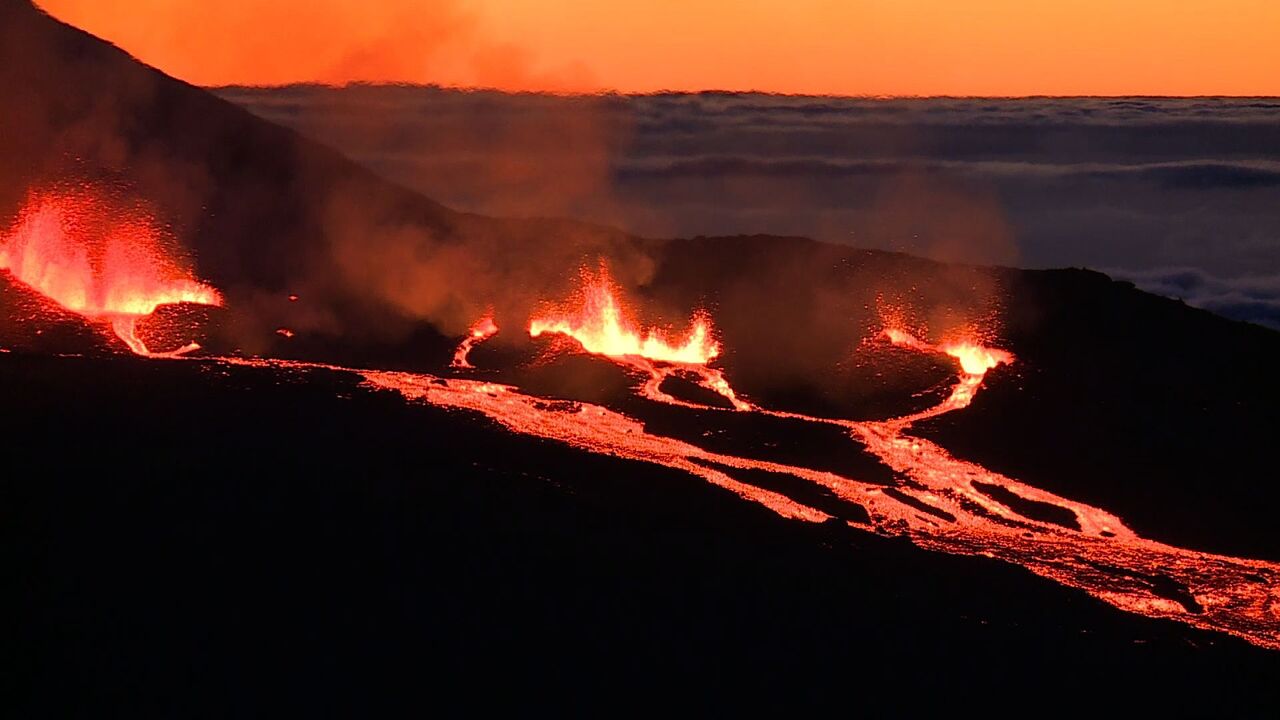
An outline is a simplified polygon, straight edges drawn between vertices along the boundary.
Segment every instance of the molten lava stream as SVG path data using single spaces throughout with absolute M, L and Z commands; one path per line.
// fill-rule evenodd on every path
M 1109 513 L 1058 497 L 953 458 L 934 444 L 900 436 L 894 423 L 861 423 L 812 418 L 815 422 L 843 424 L 858 434 L 875 454 L 913 481 L 895 489 L 908 503 L 878 485 L 819 470 L 712 452 L 676 439 L 650 434 L 638 420 L 589 403 L 558 403 L 553 407 L 510 386 L 462 380 L 443 380 L 420 374 L 364 371 L 365 382 L 432 405 L 481 413 L 517 433 L 554 440 L 591 452 L 657 464 L 687 472 L 792 519 L 816 523 L 832 519 L 828 514 L 786 496 L 739 481 L 718 467 L 786 474 L 831 490 L 835 497 L 864 506 L 870 518 L 870 527 L 851 521 L 847 524 L 889 535 L 905 536 L 923 548 L 955 554 L 982 555 L 1012 563 L 1068 586 L 1078 588 L 1123 610 L 1152 617 L 1174 619 L 1200 628 L 1233 634 L 1261 646 L 1280 650 L 1280 564 L 1185 550 L 1140 538 Z M 1024 498 L 1068 508 L 1080 519 L 1080 531 L 1022 516 L 974 489 L 977 481 L 1000 486 Z M 1162 587 L 1172 584 L 1185 589 L 1173 598 Z M 921 512 L 920 505 L 934 508 L 937 514 Z
M 787 517 L 815 521 L 828 516 L 783 496 L 753 489 L 705 465 L 784 473 L 827 488 L 837 497 L 866 507 L 876 532 L 906 536 L 921 547 L 950 553 L 982 555 L 1013 563 L 1068 586 L 1079 588 L 1125 611 L 1178 620 L 1198 627 L 1233 634 L 1263 646 L 1280 649 L 1280 564 L 1233 558 L 1177 548 L 1141 538 L 1111 513 L 1066 499 L 955 458 L 934 443 L 902 434 L 914 422 L 969 406 L 991 368 L 1014 361 L 1013 355 L 969 340 L 932 345 L 900 331 L 891 330 L 883 334 L 894 345 L 951 357 L 959 368 L 958 379 L 949 396 L 935 408 L 882 422 L 858 422 L 749 407 L 739 409 L 842 427 L 891 468 L 909 480 L 895 490 L 909 503 L 876 485 L 818 470 L 708 452 L 689 444 L 647 434 L 640 423 L 597 406 L 578 404 L 575 412 L 547 411 L 535 400 L 506 387 L 441 386 L 408 376 L 366 372 L 367 381 L 434 404 L 480 411 L 517 432 L 555 439 L 587 450 L 652 462 L 687 471 L 760 503 Z M 664 375 L 645 357 L 612 354 L 600 337 L 612 336 L 611 318 L 622 317 L 608 294 L 585 307 L 601 309 L 575 321 L 561 319 L 554 325 L 586 348 L 650 372 L 651 380 L 640 390 L 646 397 L 681 404 L 656 390 Z M 1074 517 L 1076 528 L 1025 516 L 981 488 L 993 486 L 1026 501 L 1056 507 Z M 1166 585 L 1183 588 L 1171 597 Z
M 461 342 L 455 352 L 449 367 L 460 369 L 471 369 L 475 367 L 469 361 L 468 356 L 474 346 L 488 339 L 498 332 L 498 328 L 491 314 L 487 314 L 471 326 L 468 334 Z
M 148 316 L 122 315 L 115 315 L 110 318 L 113 331 L 134 353 L 142 356 L 158 358 L 176 358 L 201 348 L 198 343 L 193 342 L 172 351 L 158 352 L 149 350 L 144 342 L 137 336 L 136 325 L 138 320 Z
M 160 235 L 149 217 L 119 216 L 97 196 L 87 190 L 73 193 L 52 192 L 31 195 L 10 231 L 0 241 L 0 269 L 6 269 L 18 280 L 67 310 L 95 322 L 107 323 L 132 352 L 145 356 L 175 357 L 200 347 L 194 343 L 164 354 L 150 351 L 137 334 L 137 321 L 152 314 L 161 305 L 187 303 L 206 305 L 221 305 L 221 296 L 213 287 L 200 283 L 181 270 L 162 245 Z
M 886 331 L 887 340 L 904 348 L 950 356 L 961 371 L 950 395 L 937 406 L 909 416 L 878 422 L 857 422 L 758 408 L 738 399 L 719 370 L 707 366 L 721 352 L 706 315 L 695 315 L 684 342 L 673 343 L 657 330 L 639 331 L 624 311 L 604 270 L 585 285 L 580 308 L 533 319 L 530 334 L 558 333 L 573 339 L 584 349 L 649 375 L 639 392 L 658 401 L 702 407 L 674 399 L 659 389 L 664 379 L 686 372 L 731 401 L 735 409 L 840 426 L 906 480 L 894 489 L 815 469 L 711 452 L 689 443 L 649 433 L 638 420 L 588 403 L 548 403 L 509 386 L 418 374 L 382 372 L 289 361 L 219 358 L 209 362 L 296 370 L 319 368 L 357 373 L 372 387 L 393 390 L 412 401 L 483 414 L 517 433 L 554 440 L 586 451 L 652 463 L 684 471 L 791 519 L 817 523 L 831 519 L 827 513 L 732 477 L 732 469 L 788 474 L 867 509 L 869 524 L 848 521 L 852 526 L 903 537 L 928 550 L 1000 558 L 1136 614 L 1177 620 L 1201 628 L 1232 634 L 1262 646 L 1280 650 L 1280 564 L 1185 550 L 1141 538 L 1110 513 L 1044 491 L 955 458 L 934 443 L 902 434 L 914 421 L 965 408 L 980 389 L 988 369 L 1014 361 L 1012 355 L 974 343 L 932 345 L 900 331 Z M 13 230 L 0 241 L 0 267 L 63 307 L 95 322 L 108 322 L 134 353 L 154 356 L 136 335 L 136 322 L 166 303 L 221 304 L 219 293 L 178 270 L 145 223 L 116 222 L 103 237 L 87 236 L 80 226 L 103 210 L 88 197 L 47 194 L 27 205 Z M 1073 517 L 1075 528 L 1026 516 L 983 489 L 995 487 L 1011 497 L 1055 507 Z M 476 326 L 459 351 L 492 334 L 485 325 Z M 194 348 L 194 344 L 158 356 L 175 357 Z
M 699 385 L 722 396 L 738 410 L 749 410 L 751 405 L 738 398 L 721 371 L 707 366 L 720 354 L 721 347 L 713 338 L 713 329 L 709 316 L 702 312 L 694 313 L 683 341 L 678 343 L 669 340 L 663 332 L 655 328 L 641 331 L 617 299 L 620 294 L 604 265 L 596 275 L 583 271 L 579 302 L 564 309 L 547 313 L 530 320 L 529 331 L 532 338 L 552 333 L 572 338 L 588 353 L 600 355 L 648 375 L 649 379 L 641 386 L 641 395 L 657 401 L 690 407 L 703 406 L 676 399 L 660 389 L 663 381 L 680 373 L 695 377 Z
M 786 474 L 827 489 L 838 498 L 866 508 L 870 525 L 848 520 L 848 525 L 888 535 L 905 536 L 922 548 L 955 554 L 982 555 L 1015 564 L 1067 586 L 1078 588 L 1123 610 L 1147 616 L 1177 620 L 1199 628 L 1232 634 L 1261 646 L 1280 650 L 1280 563 L 1235 558 L 1182 549 L 1141 538 L 1105 511 L 1067 500 L 953 458 L 937 445 L 901 435 L 902 420 L 872 423 L 816 418 L 808 420 L 846 427 L 884 462 L 910 479 L 890 493 L 882 486 L 820 470 L 712 452 L 684 441 L 649 433 L 641 422 L 606 408 L 581 402 L 551 404 L 506 385 L 420 374 L 350 369 L 313 363 L 262 359 L 218 358 L 210 362 L 276 368 L 291 372 L 311 368 L 356 372 L 371 387 L 395 391 L 407 399 L 443 408 L 479 413 L 517 433 L 553 440 L 589 452 L 646 462 L 683 471 L 767 508 L 785 518 L 816 523 L 832 519 L 830 515 L 782 494 L 739 481 L 723 468 Z M 1024 517 L 978 490 L 976 482 L 1000 486 L 1014 495 L 1071 510 L 1079 520 L 1079 529 Z M 755 411 L 795 418 L 806 416 L 776 411 Z M 1169 585 L 1183 589 L 1171 597 Z
M 972 401 L 987 372 L 997 366 L 1011 364 L 1015 358 L 1006 351 L 985 347 L 972 340 L 945 342 L 940 345 L 929 344 L 900 329 L 890 327 L 884 330 L 882 336 L 895 346 L 930 354 L 947 355 L 957 362 L 961 370 L 959 382 L 953 387 L 951 395 L 940 405 L 915 414 L 891 421 L 904 426 L 917 421 L 967 407 Z

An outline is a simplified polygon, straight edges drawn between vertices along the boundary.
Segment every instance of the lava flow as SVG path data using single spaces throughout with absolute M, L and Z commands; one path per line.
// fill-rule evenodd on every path
M 137 321 L 152 314 L 161 305 L 188 303 L 204 305 L 221 305 L 221 295 L 213 288 L 199 282 L 180 269 L 163 248 L 156 228 L 143 217 L 113 217 L 114 212 L 90 192 L 74 193 L 49 192 L 31 197 L 12 228 L 0 241 L 0 269 L 8 270 L 18 281 L 34 289 L 64 309 L 96 322 L 105 322 L 134 353 L 147 356 L 174 357 L 199 348 L 195 342 L 173 351 L 159 353 L 149 350 L 137 333 Z
M 528 326 L 531 337 L 552 333 L 571 337 L 585 352 L 603 356 L 648 375 L 648 379 L 641 387 L 642 394 L 652 400 L 694 407 L 698 406 L 677 399 L 660 389 L 667 377 L 688 376 L 699 385 L 724 397 L 738 410 L 750 409 L 750 404 L 738 398 L 720 370 L 708 366 L 721 352 L 720 344 L 714 340 L 711 320 L 705 312 L 694 313 L 683 341 L 677 344 L 670 341 L 662 331 L 652 328 L 642 332 L 617 300 L 620 294 L 603 263 L 595 276 L 584 270 L 580 301 L 576 307 L 535 317 Z
M 471 327 L 467 335 L 461 342 L 455 352 L 449 367 L 460 369 L 474 369 L 468 358 L 469 354 L 474 346 L 488 339 L 498 332 L 498 328 L 491 314 L 486 314 Z
M 927 550 L 999 559 L 1084 592 L 1126 611 L 1238 636 L 1260 646 L 1280 650 L 1280 563 L 1230 557 L 1175 547 L 1139 536 L 1114 515 L 955 458 L 933 442 L 905 434 L 914 422 L 965 408 L 980 389 L 990 368 L 1014 362 L 1012 354 L 973 342 L 932 344 L 895 329 L 882 334 L 894 346 L 949 356 L 957 363 L 958 379 L 949 396 L 934 408 L 903 417 L 869 422 L 811 416 L 757 407 L 736 399 L 720 372 L 706 366 L 720 353 L 708 318 L 697 315 L 684 343 L 673 345 L 658 331 L 639 332 L 623 310 L 605 273 L 586 285 L 582 307 L 577 312 L 538 318 L 529 325 L 532 336 L 555 332 L 573 338 L 583 349 L 650 374 L 639 392 L 653 401 L 712 410 L 662 393 L 660 382 L 676 373 L 691 373 L 710 387 L 718 380 L 737 411 L 844 428 L 851 438 L 895 473 L 894 487 L 808 467 L 707 450 L 689 442 L 648 432 L 643 422 L 598 405 L 570 401 L 550 402 L 503 384 L 267 359 L 213 358 L 206 362 L 276 368 L 290 372 L 315 368 L 359 374 L 368 387 L 395 391 L 406 399 L 484 415 L 516 433 L 552 440 L 589 452 L 646 462 L 683 471 L 767 508 L 785 518 L 806 522 L 839 520 L 854 528 L 905 538 Z M 124 337 L 131 333 L 132 323 L 165 302 L 219 302 L 217 292 L 175 272 L 144 233 L 116 231 L 101 256 L 91 257 L 68 227 L 73 218 L 54 201 L 46 200 L 24 214 L 15 231 L 0 246 L 0 265 L 63 306 L 93 320 L 110 319 Z M 784 493 L 751 484 L 751 471 L 787 475 L 864 509 L 857 517 L 839 518 Z
M 955 458 L 934 443 L 902 434 L 912 422 L 967 407 L 992 367 L 1013 362 L 1012 354 L 971 342 L 931 344 L 897 331 L 884 334 L 894 345 L 951 356 L 961 372 L 950 396 L 936 407 L 913 415 L 876 422 L 859 422 L 750 407 L 746 411 L 841 427 L 899 476 L 898 484 L 891 488 L 822 470 L 709 451 L 687 442 L 649 433 L 640 421 L 600 406 L 581 402 L 548 403 L 510 386 L 461 380 L 443 380 L 419 374 L 364 371 L 367 384 L 437 406 L 479 412 L 517 433 L 554 440 L 591 452 L 641 461 L 681 470 L 766 507 L 788 519 L 817 523 L 834 519 L 828 512 L 733 477 L 734 469 L 785 474 L 825 489 L 838 499 L 864 507 L 869 520 L 845 519 L 849 526 L 892 536 L 904 536 L 922 548 L 946 553 L 983 556 L 1012 563 L 1132 613 L 1180 621 L 1196 627 L 1231 634 L 1261 646 L 1280 650 L 1280 563 L 1236 558 L 1179 548 L 1140 537 L 1115 516 Z M 693 405 L 652 393 L 646 384 L 641 393 L 657 401 Z M 1053 513 L 1035 512 L 1028 508 L 1051 508 Z

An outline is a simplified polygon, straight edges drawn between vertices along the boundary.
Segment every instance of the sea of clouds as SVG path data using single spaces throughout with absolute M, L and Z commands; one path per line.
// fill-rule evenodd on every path
M 382 174 L 461 210 L 509 216 L 573 216 L 655 237 L 770 233 L 904 251 L 952 261 L 1043 267 L 1088 266 L 1224 315 L 1280 328 L 1280 99 L 1146 98 L 1018 99 L 862 99 L 725 93 L 575 96 L 500 93 L 410 86 L 301 86 L 278 88 L 220 88 L 219 95 L 327 143 Z

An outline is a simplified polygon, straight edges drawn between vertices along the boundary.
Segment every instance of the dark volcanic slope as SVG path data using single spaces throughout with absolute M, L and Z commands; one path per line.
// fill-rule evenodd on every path
M 219 717 L 273 713 L 385 715 L 512 705 L 615 711 L 621 707 L 735 710 L 837 708 L 865 713 L 932 714 L 984 697 L 988 714 L 1019 715 L 1050 702 L 1055 711 L 1107 709 L 1218 715 L 1259 711 L 1274 702 L 1280 655 L 1177 624 L 1139 619 L 995 561 L 939 555 L 849 529 L 789 522 L 688 476 L 511 435 L 465 415 L 405 404 L 397 395 L 360 389 L 352 376 L 315 370 L 290 379 L 272 370 L 129 358 L 54 358 L 0 353 L 0 387 L 9 472 L 0 487 L 8 597 L 17 601 L 4 649 L 19 672 L 8 698 L 31 701 L 13 716 L 65 716 L 76 708 L 100 715 Z
M 25 0 L 0 0 L 0 87 L 4 88 L 7 110 L 0 117 L 0 217 L 9 220 L 30 190 L 88 181 L 149 205 L 198 258 L 200 275 L 226 292 L 231 305 L 241 310 L 222 331 L 232 345 L 271 352 L 272 331 L 281 325 L 369 345 L 411 336 L 413 321 L 430 319 L 452 331 L 463 329 L 484 306 L 501 300 L 528 303 L 586 258 L 611 257 L 622 280 L 636 280 L 648 265 L 632 240 L 613 230 L 569 222 L 508 222 L 457 213 L 381 178 L 332 151 L 201 90 L 138 63 L 122 51 L 38 12 Z M 291 306 L 284 298 L 292 292 L 307 298 L 306 306 Z

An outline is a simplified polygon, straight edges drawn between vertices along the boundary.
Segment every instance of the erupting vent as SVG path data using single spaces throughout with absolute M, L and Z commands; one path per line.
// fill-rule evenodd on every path
M 137 320 L 153 313 L 161 305 L 185 303 L 220 306 L 222 297 L 215 289 L 197 281 L 183 271 L 163 245 L 160 234 L 151 219 L 136 209 L 114 209 L 88 190 L 76 192 L 48 192 L 31 196 L 11 230 L 0 241 L 0 267 L 65 309 L 94 321 L 107 322 L 132 351 L 141 355 L 180 355 L 200 347 L 193 343 L 169 353 L 152 353 L 137 335 Z
M 721 348 L 712 338 L 711 319 L 704 313 L 696 313 L 690 321 L 690 327 L 679 344 L 670 340 L 656 327 L 641 331 L 618 300 L 619 292 L 603 264 L 596 275 L 583 271 L 583 284 L 579 306 L 568 311 L 549 313 L 535 318 L 530 322 L 529 331 L 532 338 L 548 333 L 557 333 L 573 338 L 588 352 L 615 358 L 634 357 L 663 362 L 704 365 L 717 358 Z
M 719 370 L 707 366 L 720 354 L 720 344 L 714 340 L 711 320 L 705 312 L 696 312 L 690 320 L 690 327 L 682 344 L 674 346 L 660 330 L 651 328 L 642 333 L 624 310 L 618 298 L 620 293 L 602 262 L 598 274 L 582 271 L 581 299 L 578 306 L 566 312 L 552 313 L 536 318 L 530 322 L 530 335 L 535 338 L 547 333 L 556 333 L 572 338 L 585 352 L 603 356 L 644 373 L 649 378 L 640 388 L 644 396 L 657 401 L 686 406 L 697 405 L 678 400 L 660 388 L 669 377 L 682 376 L 723 397 L 738 410 L 750 409 L 750 404 L 740 399 Z
M 1000 365 L 1012 364 L 1014 357 L 1006 351 L 985 347 L 970 339 L 945 342 L 939 345 L 929 344 L 900 329 L 891 327 L 881 333 L 892 345 L 930 354 L 945 354 L 958 362 L 961 372 L 959 381 L 953 388 L 950 397 L 938 408 L 902 419 L 906 423 L 945 412 L 967 407 L 972 401 L 987 372 Z
M 530 335 L 559 334 L 573 339 L 583 352 L 599 355 L 645 377 L 637 391 L 648 400 L 712 412 L 737 412 L 843 429 L 849 438 L 894 471 L 900 482 L 893 488 L 804 465 L 792 465 L 708 450 L 686 441 L 650 432 L 641 421 L 600 405 L 569 401 L 551 402 L 498 383 L 267 359 L 209 358 L 202 362 L 287 369 L 322 368 L 360 374 L 368 386 L 396 391 L 409 400 L 482 414 L 514 432 L 552 440 L 586 451 L 675 468 L 723 488 L 792 520 L 816 523 L 836 519 L 826 510 L 734 477 L 736 471 L 782 473 L 866 510 L 865 518 L 841 519 L 851 527 L 907 538 L 920 547 L 943 552 L 998 558 L 1137 614 L 1173 619 L 1203 628 L 1236 635 L 1261 646 L 1280 649 L 1280 564 L 1181 549 L 1140 537 L 1118 517 L 951 456 L 944 448 L 908 433 L 913 423 L 968 407 L 992 369 L 1016 361 L 1012 354 L 966 338 L 933 344 L 892 326 L 881 333 L 884 342 L 913 351 L 948 356 L 957 366 L 957 379 L 949 396 L 936 406 L 908 416 L 876 421 L 818 417 L 756 406 L 737 397 L 721 371 L 708 365 L 722 353 L 706 313 L 696 313 L 681 341 L 654 329 L 641 330 L 628 311 L 603 265 L 598 274 L 585 273 L 580 300 L 564 311 L 541 314 L 529 323 Z M 179 269 L 147 222 L 110 220 L 92 199 L 76 195 L 49 194 L 35 198 L 0 245 L 0 266 L 63 307 L 95 322 L 108 321 L 135 353 L 152 355 L 133 333 L 135 322 L 165 303 L 220 304 L 220 294 Z M 660 386 L 671 376 L 687 377 L 727 398 L 731 408 L 715 408 L 671 397 Z M 464 337 L 451 364 L 466 368 L 471 347 L 498 332 L 492 317 L 484 317 Z M 1056 522 L 1025 514 L 1026 505 L 1051 506 Z M 195 345 L 165 355 L 175 357 Z

